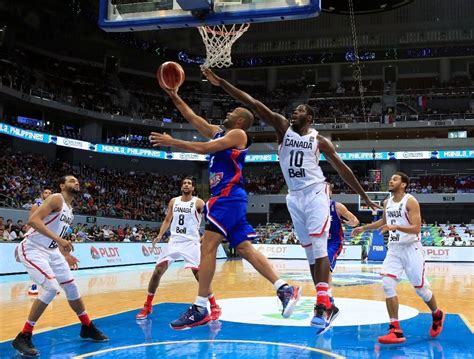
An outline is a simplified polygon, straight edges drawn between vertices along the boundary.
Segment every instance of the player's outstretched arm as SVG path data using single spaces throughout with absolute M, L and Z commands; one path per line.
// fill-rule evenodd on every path
M 224 134 L 226 135 L 213 141 L 205 142 L 199 142 L 179 140 L 172 137 L 165 133 L 164 134 L 152 132 L 150 137 L 150 141 L 154 147 L 161 146 L 170 146 L 178 148 L 182 150 L 188 151 L 200 154 L 208 154 L 232 148 L 244 149 L 247 142 L 247 134 L 241 129 L 234 129 Z
M 318 145 L 320 150 L 325 156 L 327 160 L 331 165 L 338 173 L 344 181 L 346 183 L 358 194 L 359 194 L 369 207 L 374 210 L 380 208 L 378 205 L 371 201 L 360 184 L 350 168 L 342 161 L 336 152 L 333 144 L 323 136 L 318 135 Z
M 169 201 L 166 215 L 160 227 L 159 233 L 158 233 L 157 237 L 155 237 L 152 243 L 152 246 L 155 246 L 156 242 L 162 239 L 163 236 L 169 228 L 170 227 L 173 215 L 173 207 L 175 200 L 174 198 Z
M 185 119 L 203 136 L 207 138 L 213 138 L 216 133 L 222 131 L 219 126 L 209 124 L 204 118 L 196 114 L 182 98 L 178 95 L 177 90 L 165 90 L 168 94 L 177 108 Z
M 212 84 L 220 87 L 236 100 L 242 103 L 256 113 L 258 117 L 268 124 L 274 127 L 279 138 L 280 143 L 289 126 L 288 120 L 283 116 L 271 110 L 261 102 L 255 99 L 247 93 L 239 89 L 225 80 L 218 76 L 209 69 L 205 69 L 203 73 Z
M 70 252 L 73 248 L 72 244 L 68 241 L 60 237 L 46 226 L 43 221 L 47 216 L 53 212 L 58 212 L 62 209 L 63 201 L 61 194 L 56 194 L 48 197 L 29 218 L 27 224 L 41 234 L 49 238 L 53 241 L 56 241 L 66 252 Z
M 360 222 L 356 216 L 351 212 L 350 212 L 344 204 L 337 202 L 336 203 L 336 211 L 339 217 L 345 218 L 344 223 L 352 227 L 354 227 L 358 226 Z

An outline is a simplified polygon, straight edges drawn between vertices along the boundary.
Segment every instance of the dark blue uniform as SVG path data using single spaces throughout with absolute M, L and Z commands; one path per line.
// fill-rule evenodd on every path
M 256 237 L 256 233 L 252 226 L 247 222 L 247 194 L 244 187 L 243 168 L 249 145 L 243 150 L 233 148 L 224 150 L 210 154 L 209 165 L 209 178 L 211 197 L 206 203 L 205 212 L 207 222 L 215 226 L 227 239 L 232 247 L 236 247 L 242 242 L 246 240 L 251 240 Z M 226 132 L 223 131 L 216 134 L 213 139 L 216 139 L 224 136 Z
M 336 208 L 336 203 L 333 199 L 330 202 L 330 208 L 331 224 L 329 232 L 328 243 L 328 257 L 330 264 L 331 272 L 333 271 L 336 265 L 338 255 L 342 252 L 344 238 L 343 229 L 341 220 L 337 213 Z

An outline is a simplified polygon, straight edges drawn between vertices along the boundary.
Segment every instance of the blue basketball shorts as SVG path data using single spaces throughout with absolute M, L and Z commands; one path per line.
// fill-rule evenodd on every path
M 239 197 L 221 197 L 220 196 L 210 198 L 206 204 L 205 209 L 206 227 L 215 227 L 227 240 L 231 247 L 235 248 L 244 241 L 248 240 L 252 240 L 257 237 L 257 235 L 253 227 L 247 222 L 247 199 Z

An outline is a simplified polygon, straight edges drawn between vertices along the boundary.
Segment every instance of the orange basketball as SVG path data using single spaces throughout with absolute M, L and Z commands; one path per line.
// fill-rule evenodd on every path
M 181 86 L 185 79 L 185 74 L 183 69 L 180 64 L 170 61 L 161 64 L 157 71 L 156 75 L 160 86 L 165 89 L 169 89 L 172 90 L 176 89 Z

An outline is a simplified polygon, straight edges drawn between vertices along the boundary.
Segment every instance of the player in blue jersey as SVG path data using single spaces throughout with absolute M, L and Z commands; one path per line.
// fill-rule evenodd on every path
M 223 128 L 210 124 L 203 118 L 195 114 L 193 110 L 179 97 L 176 90 L 165 90 L 170 96 L 174 103 L 185 119 L 197 129 L 201 135 L 212 140 L 207 142 L 194 142 L 175 139 L 166 134 L 152 132 L 150 139 L 153 146 L 171 146 L 187 151 L 203 154 L 209 154 L 209 178 L 211 197 L 205 205 L 206 227 L 201 247 L 201 253 L 199 287 L 199 293 L 193 305 L 178 319 L 171 322 L 171 327 L 175 329 L 185 329 L 205 324 L 211 320 L 207 309 L 208 295 L 215 270 L 216 262 L 216 252 L 221 241 L 225 238 L 229 241 L 230 246 L 236 248 L 239 255 L 246 259 L 263 276 L 272 283 L 283 305 L 282 316 L 286 318 L 291 315 L 301 295 L 301 288 L 296 286 L 290 286 L 284 280 L 280 279 L 266 258 L 252 246 L 251 242 L 256 236 L 255 231 L 247 221 L 246 215 L 247 199 L 247 194 L 244 187 L 243 168 L 247 152 L 251 142 L 246 132 L 253 124 L 253 114 L 243 107 L 239 107 L 228 113 L 223 124 Z

